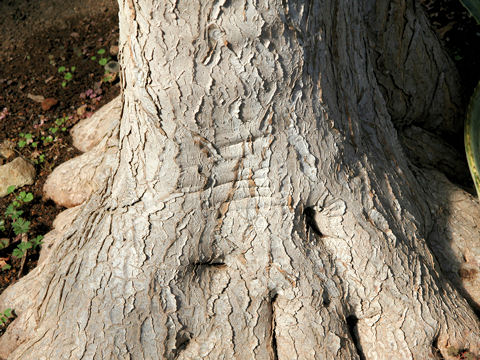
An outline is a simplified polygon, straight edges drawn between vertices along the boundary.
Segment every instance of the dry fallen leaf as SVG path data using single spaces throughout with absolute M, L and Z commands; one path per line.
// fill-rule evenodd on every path
M 27 96 L 30 99 L 37 102 L 41 103 L 46 99 L 41 95 L 36 95 L 28 93 Z

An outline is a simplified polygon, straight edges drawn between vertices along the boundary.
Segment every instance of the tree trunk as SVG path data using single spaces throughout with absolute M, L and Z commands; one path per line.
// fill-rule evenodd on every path
M 72 228 L 51 246 L 49 259 L 1 296 L 0 304 L 10 303 L 19 316 L 4 336 L 19 345 L 7 359 L 401 359 L 454 358 L 451 349 L 465 349 L 474 354 L 479 352 L 480 323 L 465 297 L 469 289 L 458 289 L 447 279 L 427 243 L 437 220 L 432 214 L 438 204 L 430 189 L 443 189 L 431 175 L 408 162 L 394 128 L 417 125 L 439 133 L 458 133 L 459 101 L 456 74 L 417 5 L 410 1 L 201 0 L 189 1 L 119 0 L 121 58 L 123 66 L 123 112 L 120 124 L 118 160 L 105 186 L 82 206 Z M 451 233 L 455 223 L 443 230 Z

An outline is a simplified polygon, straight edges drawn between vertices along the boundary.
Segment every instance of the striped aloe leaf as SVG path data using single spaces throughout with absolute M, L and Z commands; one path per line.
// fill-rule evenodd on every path
M 470 170 L 478 196 L 480 197 L 480 120 L 480 82 L 479 82 L 470 101 L 467 112 L 464 134 L 466 154 Z

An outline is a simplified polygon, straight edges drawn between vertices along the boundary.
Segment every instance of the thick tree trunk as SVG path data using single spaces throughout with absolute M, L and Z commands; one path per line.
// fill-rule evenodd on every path
M 430 215 L 436 203 L 429 192 L 429 177 L 409 164 L 397 139 L 396 127 L 415 124 L 430 128 L 441 125 L 449 133 L 458 130 L 453 122 L 460 102 L 455 96 L 455 74 L 420 12 L 413 3 L 396 0 L 384 9 L 374 1 L 259 1 L 185 1 L 119 0 L 124 107 L 120 126 L 118 160 L 106 185 L 83 206 L 72 227 L 49 251 L 50 257 L 0 299 L 1 304 L 12 303 L 19 317 L 4 337 L 17 337 L 18 346 L 8 359 L 405 359 L 450 358 L 447 347 L 479 352 L 480 322 L 465 299 L 444 275 L 427 244 L 435 219 Z M 424 61 L 430 64 L 420 81 L 407 70 L 411 61 Z M 29 297 L 18 295 L 20 287 Z

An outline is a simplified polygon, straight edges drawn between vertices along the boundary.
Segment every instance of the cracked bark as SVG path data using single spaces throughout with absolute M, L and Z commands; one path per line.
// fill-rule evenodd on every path
M 123 68 L 123 112 L 120 124 L 118 158 L 105 187 L 85 202 L 73 225 L 49 251 L 58 261 L 46 261 L 0 297 L 20 314 L 3 338 L 16 337 L 17 346 L 8 359 L 333 359 L 432 359 L 438 351 L 448 360 L 448 345 L 478 353 L 479 323 L 469 304 L 442 272 L 426 242 L 433 225 L 430 209 L 434 204 L 425 181 L 417 179 L 399 143 L 392 119 L 405 119 L 429 112 L 432 96 L 453 97 L 448 87 L 430 86 L 448 63 L 437 42 L 420 21 L 415 23 L 427 35 L 409 40 L 408 59 L 429 57 L 428 49 L 435 49 L 430 78 L 418 83 L 396 81 L 395 86 L 403 93 L 414 92 L 418 97 L 407 113 L 393 109 L 377 69 L 378 61 L 370 45 L 378 39 L 371 32 L 374 1 L 183 1 L 119 0 L 121 57 Z M 406 15 L 384 25 L 405 27 Z M 413 11 L 412 3 L 397 1 L 408 11 Z M 386 48 L 396 45 L 386 40 L 377 44 Z M 411 48 L 415 42 L 423 40 L 427 46 Z M 402 63 L 390 71 L 405 71 Z M 417 8 L 412 16 L 423 16 Z M 442 74 L 450 82 L 453 75 Z

